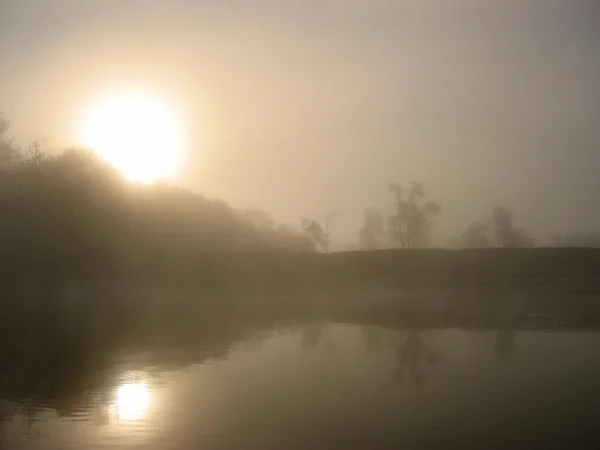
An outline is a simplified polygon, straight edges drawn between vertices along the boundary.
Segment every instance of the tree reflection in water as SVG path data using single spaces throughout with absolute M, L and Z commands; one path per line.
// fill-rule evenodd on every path
M 398 332 L 399 341 L 396 347 L 396 369 L 392 376 L 392 380 L 397 383 L 402 383 L 407 379 L 412 384 L 417 385 L 421 385 L 426 381 L 428 374 L 427 370 L 423 365 L 430 366 L 435 364 L 440 361 L 440 356 L 438 352 L 430 348 L 423 342 L 422 331 L 417 329 L 409 329 L 404 333 L 401 331 Z M 402 335 L 406 333 L 406 338 L 402 341 Z
M 502 362 L 510 359 L 513 357 L 515 350 L 515 330 L 511 329 L 503 329 L 497 331 L 496 338 L 496 342 L 494 346 L 494 354 L 497 361 Z
M 382 327 L 369 325 L 362 325 L 361 328 L 361 333 L 364 344 L 365 354 L 369 355 L 373 355 L 379 353 L 383 349 L 384 339 L 384 330 Z
M 314 324 L 308 325 L 302 328 L 302 337 L 301 346 L 303 350 L 311 351 L 317 350 L 322 343 L 324 338 L 326 334 L 327 328 L 326 324 L 322 323 L 318 323 Z

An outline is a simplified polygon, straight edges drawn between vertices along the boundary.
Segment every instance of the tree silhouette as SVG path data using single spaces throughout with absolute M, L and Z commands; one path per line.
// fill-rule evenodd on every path
M 375 250 L 379 245 L 379 239 L 384 236 L 384 222 L 383 217 L 379 212 L 367 209 L 364 214 L 364 223 L 359 232 L 358 244 L 360 249 L 367 250 Z
M 462 248 L 476 249 L 477 248 L 487 248 L 491 247 L 490 226 L 483 222 L 476 222 L 469 225 L 463 234 L 459 237 L 459 246 Z
M 389 226 L 390 238 L 398 248 L 406 248 L 421 247 L 426 245 L 428 239 L 431 226 L 431 218 L 442 210 L 440 205 L 436 202 L 429 199 L 422 183 L 415 180 L 411 185 L 406 196 L 401 185 L 394 183 L 390 184 L 390 189 L 394 197 L 394 201 L 395 213 L 389 218 Z
M 332 211 L 326 215 L 322 226 L 317 220 L 311 219 L 303 219 L 301 226 L 309 238 L 313 241 L 326 253 L 330 251 L 331 233 L 330 229 L 335 215 Z
M 532 238 L 523 230 L 515 227 L 513 223 L 513 215 L 511 211 L 505 207 L 497 205 L 494 209 L 492 218 L 496 240 L 498 245 L 505 248 L 517 248 L 530 247 L 534 244 Z

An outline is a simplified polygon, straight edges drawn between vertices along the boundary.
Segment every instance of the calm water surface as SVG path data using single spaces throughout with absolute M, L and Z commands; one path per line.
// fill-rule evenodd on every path
M 205 351 L 200 355 L 176 347 L 146 348 L 132 354 L 112 355 L 100 374 L 91 367 L 76 394 L 40 405 L 30 398 L 0 400 L 0 449 L 169 448 L 252 449 L 396 448 L 404 443 L 412 448 L 435 447 L 522 448 L 532 444 L 561 448 L 590 445 L 600 434 L 597 430 L 600 417 L 600 332 L 437 329 L 395 329 L 338 323 L 315 323 L 257 329 L 215 355 Z

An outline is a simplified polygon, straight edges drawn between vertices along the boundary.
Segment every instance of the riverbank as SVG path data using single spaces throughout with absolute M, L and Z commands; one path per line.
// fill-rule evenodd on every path
M 175 252 L 155 256 L 123 254 L 118 258 L 119 264 L 115 266 L 76 265 L 57 269 L 49 260 L 21 267 L 3 267 L 2 287 L 14 284 L 34 284 L 48 288 L 69 284 L 74 281 L 119 280 L 125 283 L 166 282 L 197 288 L 246 288 L 259 287 L 272 288 L 281 287 L 296 288 L 307 287 L 372 285 L 391 286 L 423 282 L 434 283 L 489 283 L 527 284 L 536 283 L 570 283 L 591 286 L 600 280 L 600 249 L 584 248 L 553 248 L 507 249 L 496 248 L 477 250 L 448 250 L 436 249 L 386 250 L 324 254 L 318 253 L 199 252 Z

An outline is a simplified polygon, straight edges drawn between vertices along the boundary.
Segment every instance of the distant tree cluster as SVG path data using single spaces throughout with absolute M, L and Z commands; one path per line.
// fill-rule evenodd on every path
M 470 224 L 459 239 L 459 246 L 462 248 L 474 249 L 481 248 L 488 248 L 492 246 L 491 225 L 484 222 L 475 222 Z
M 506 248 L 521 248 L 533 246 L 533 240 L 525 230 L 517 227 L 513 224 L 513 213 L 508 209 L 501 206 L 497 206 L 494 208 L 493 217 L 494 231 L 497 245 Z
M 36 143 L 27 151 L 20 150 L 8 136 L 9 125 L 6 120 L 0 120 L 0 258 L 3 270 L 31 270 L 38 266 L 53 270 L 59 267 L 66 270 L 89 266 L 113 267 L 137 260 L 149 264 L 160 261 L 166 255 L 189 254 L 195 252 L 241 252 L 245 251 L 278 252 L 306 252 L 315 250 L 315 244 L 301 232 L 275 223 L 266 213 L 257 211 L 237 211 L 221 201 L 214 201 L 169 184 L 139 185 L 128 182 L 117 170 L 88 151 L 74 149 L 55 155 L 44 154 Z
M 394 198 L 395 213 L 389 219 L 389 224 L 390 236 L 392 240 L 397 248 L 406 248 L 423 247 L 427 245 L 429 239 L 432 223 L 430 219 L 441 211 L 440 205 L 436 202 L 429 199 L 422 183 L 416 181 L 411 184 L 406 194 L 400 184 L 392 183 L 389 188 L 393 194 Z
M 378 248 L 381 240 L 385 235 L 385 228 L 384 219 L 381 213 L 367 208 L 364 213 L 364 223 L 359 232 L 359 241 L 358 243 L 360 248 L 366 250 L 373 250 Z
M 397 183 L 392 183 L 388 186 L 393 197 L 393 213 L 386 218 L 379 212 L 369 209 L 365 210 L 363 224 L 358 233 L 358 248 L 364 250 L 372 250 L 385 247 L 384 238 L 387 235 L 391 247 L 406 249 L 428 247 L 434 218 L 441 212 L 441 207 L 438 202 L 432 199 L 422 183 L 418 181 L 414 181 L 406 188 Z M 528 233 L 515 225 L 512 212 L 506 207 L 498 205 L 494 208 L 490 221 L 471 223 L 458 239 L 458 247 L 463 248 L 487 248 L 495 246 L 509 248 L 523 248 L 533 246 L 534 242 Z M 586 240 L 581 241 L 590 242 L 594 240 L 588 236 Z M 562 242 L 567 241 L 564 237 Z M 600 243 L 600 238 L 596 242 Z
M 352 247 L 362 250 L 374 250 L 385 246 L 385 236 L 393 247 L 406 249 L 427 247 L 429 241 L 433 217 L 441 211 L 441 206 L 430 198 L 422 182 L 413 181 L 406 192 L 399 183 L 390 183 L 389 188 L 393 196 L 393 211 L 387 218 L 381 213 L 372 209 L 365 209 L 364 214 L 364 222 L 358 232 L 358 240 L 357 245 Z M 314 219 L 303 219 L 302 226 L 307 236 L 324 252 L 328 253 L 331 247 L 332 234 L 331 229 L 332 220 L 336 216 L 330 212 L 322 222 Z
M 385 247 L 385 236 L 393 247 L 406 249 L 427 247 L 434 218 L 441 210 L 440 204 L 431 199 L 423 184 L 418 181 L 413 181 L 406 191 L 399 183 L 390 183 L 389 188 L 393 196 L 393 211 L 387 218 L 380 212 L 367 208 L 364 213 L 364 222 L 358 233 L 358 248 L 365 250 L 372 250 Z
M 514 225 L 513 216 L 512 212 L 508 208 L 498 205 L 494 208 L 490 222 L 476 222 L 469 225 L 463 234 L 459 237 L 459 247 L 472 249 L 479 248 L 487 248 L 495 246 L 506 248 L 525 248 L 533 246 L 534 241 L 526 231 Z
M 329 254 L 331 239 L 332 239 L 331 226 L 336 214 L 330 211 L 325 217 L 322 223 L 314 219 L 303 219 L 301 224 L 306 236 L 324 252 Z

